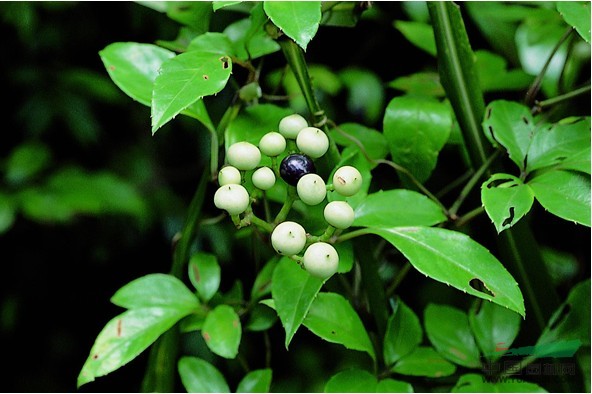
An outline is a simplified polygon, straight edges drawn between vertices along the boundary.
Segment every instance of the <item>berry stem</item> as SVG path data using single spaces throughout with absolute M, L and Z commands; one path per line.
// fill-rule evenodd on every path
M 308 241 L 311 243 L 320 242 L 328 242 L 336 231 L 336 228 L 330 225 L 328 225 L 328 226 L 323 234 L 319 236 L 312 236 L 308 237 Z
M 338 243 L 346 241 L 353 238 L 365 235 L 371 234 L 371 231 L 367 228 L 364 228 L 352 231 L 351 231 L 341 235 L 336 238 L 335 243 Z
M 284 221 L 291 209 L 294 202 L 297 198 L 296 188 L 292 186 L 288 185 L 288 195 L 282 207 L 278 213 L 274 221 L 276 225 Z

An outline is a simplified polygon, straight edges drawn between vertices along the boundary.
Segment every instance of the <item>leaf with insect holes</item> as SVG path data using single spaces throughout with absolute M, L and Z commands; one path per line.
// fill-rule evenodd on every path
M 398 249 L 419 272 L 435 280 L 445 283 L 471 295 L 491 301 L 515 311 L 525 317 L 524 299 L 517 283 L 504 267 L 488 250 L 465 234 L 447 229 L 417 226 L 415 227 L 367 228 L 369 232 L 382 237 Z
M 217 53 L 197 51 L 191 51 L 176 56 L 162 64 L 161 71 L 155 80 L 151 106 L 152 128 L 153 133 L 188 107 L 203 97 L 218 93 L 225 87 L 232 70 L 232 62 L 228 56 Z
M 518 103 L 504 100 L 498 100 L 489 104 L 486 110 L 485 120 L 483 122 L 483 128 L 486 135 L 493 143 L 502 145 L 508 152 L 510 158 L 522 171 L 525 170 L 526 158 L 533 134 L 534 135 L 536 126 L 528 108 Z
M 481 196 L 482 202 L 487 214 L 493 222 L 498 233 L 511 227 L 530 211 L 534 200 L 534 194 L 531 188 L 516 177 L 508 174 L 497 173 L 491 176 L 487 181 L 482 184 L 481 191 Z
M 155 45 L 131 42 L 117 42 L 109 45 L 99 52 L 102 61 L 110 77 L 119 88 L 131 98 L 147 106 L 151 106 L 154 83 L 163 63 L 175 57 L 175 53 Z M 214 127 L 202 100 L 198 100 L 180 112 L 199 121 L 211 131 Z

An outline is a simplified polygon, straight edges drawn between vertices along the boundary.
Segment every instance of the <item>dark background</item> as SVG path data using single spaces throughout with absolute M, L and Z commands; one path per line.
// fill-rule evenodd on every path
M 97 53 L 110 43 L 124 41 L 152 43 L 159 39 L 175 39 L 179 25 L 162 14 L 132 2 L 1 2 L 0 7 L 0 36 L 2 52 L 0 59 L 1 107 L 0 164 L 18 144 L 34 141 L 47 145 L 52 153 L 52 161 L 46 173 L 72 163 L 90 171 L 107 170 L 135 183 L 147 200 L 148 212 L 141 223 L 121 215 L 81 215 L 66 223 L 41 222 L 19 215 L 11 229 L 0 236 L 0 352 L 3 362 L 0 374 L 0 390 L 11 392 L 76 392 L 76 378 L 100 329 L 121 310 L 108 301 L 114 292 L 129 281 L 149 273 L 169 271 L 172 235 L 182 227 L 185 210 L 202 172 L 205 145 L 203 129 L 193 121 L 179 118 L 151 136 L 149 109 L 129 99 L 112 84 Z M 307 61 L 342 69 L 345 63 L 372 69 L 385 82 L 413 72 L 430 60 L 429 56 L 413 47 L 392 26 L 392 20 L 405 18 L 399 3 L 376 4 L 385 12 L 384 19 L 362 21 L 356 30 L 323 26 L 307 50 Z M 575 254 L 580 268 L 579 278 L 589 277 L 589 230 L 560 220 L 536 207 L 531 218 L 538 242 Z M 146 361 L 144 354 L 125 367 L 82 388 L 84 392 L 138 392 Z M 295 351 L 310 370 L 327 368 L 329 361 L 315 356 L 328 345 L 316 340 Z M 90 73 L 100 87 L 95 91 L 66 81 L 64 75 L 81 70 Z M 292 390 L 299 387 L 287 366 L 274 371 L 274 379 L 286 379 L 285 389 Z M 284 356 L 282 331 L 271 333 L 280 358 Z M 468 27 L 474 47 L 486 47 L 485 43 L 470 23 Z M 415 275 L 411 273 L 401 291 L 415 292 Z M 222 14 L 214 17 L 213 27 L 227 23 Z M 283 59 L 274 55 L 266 66 L 271 69 Z M 223 109 L 212 106 L 214 122 Z M 589 111 L 589 101 L 583 101 L 582 112 Z M 298 333 L 303 342 L 310 335 Z M 343 56 L 346 42 L 349 56 Z M 441 291 L 439 285 L 434 285 L 433 291 Z M 562 296 L 570 289 L 566 284 Z M 9 187 L 0 182 L 0 189 Z M 368 125 L 381 129 L 380 124 Z

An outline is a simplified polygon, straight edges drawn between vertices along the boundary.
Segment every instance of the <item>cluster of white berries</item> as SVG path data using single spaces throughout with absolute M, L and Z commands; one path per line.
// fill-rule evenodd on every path
M 272 131 L 265 134 L 256 146 L 248 142 L 236 142 L 227 149 L 226 158 L 228 164 L 221 169 L 218 175 L 219 187 L 214 196 L 215 206 L 234 216 L 244 213 L 250 206 L 251 196 L 243 184 L 243 172 L 252 171 L 251 180 L 256 188 L 265 191 L 273 187 L 278 175 L 289 185 L 295 186 L 298 198 L 306 205 L 317 205 L 325 200 L 328 188 L 346 197 L 356 194 L 362 186 L 362 174 L 353 166 L 342 166 L 335 171 L 332 184 L 328 187 L 325 182 L 316 172 L 313 160 L 322 157 L 329 148 L 329 137 L 319 128 L 309 126 L 305 118 L 298 114 L 292 114 L 281 119 L 278 126 L 278 132 Z M 301 262 L 302 266 L 312 275 L 325 279 L 329 278 L 337 271 L 339 259 L 336 249 L 325 239 L 310 243 L 311 237 L 306 232 L 302 225 L 292 221 L 283 221 L 273 228 L 271 235 L 271 244 L 277 253 L 291 257 Z M 324 207 L 324 217 L 329 226 L 330 234 L 337 229 L 342 230 L 351 226 L 354 220 L 354 210 L 346 201 L 331 201 Z M 260 165 L 262 154 L 274 159 L 283 153 L 290 144 L 289 140 L 295 140 L 296 150 L 284 157 L 278 169 Z M 304 250 L 303 257 L 298 256 Z

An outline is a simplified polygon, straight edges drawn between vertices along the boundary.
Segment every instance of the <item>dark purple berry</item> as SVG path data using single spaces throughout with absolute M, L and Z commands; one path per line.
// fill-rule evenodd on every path
M 300 178 L 305 175 L 311 173 L 315 173 L 316 169 L 311 158 L 302 154 L 292 154 L 285 157 L 282 161 L 280 167 L 280 174 L 283 180 L 292 186 L 296 186 Z

